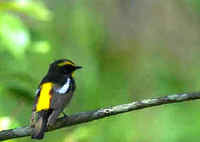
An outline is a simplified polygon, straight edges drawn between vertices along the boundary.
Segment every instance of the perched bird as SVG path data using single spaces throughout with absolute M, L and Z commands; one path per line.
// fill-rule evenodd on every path
M 35 139 L 41 139 L 44 137 L 44 133 L 47 127 L 48 126 L 52 126 L 56 121 L 59 115 L 63 111 L 65 107 L 70 101 L 73 95 L 75 88 L 75 81 L 73 77 L 73 73 L 78 69 L 83 68 L 80 66 L 76 66 L 72 61 L 65 59 L 60 59 L 62 60 L 57 60 L 50 64 L 48 72 L 39 85 L 38 89 L 36 91 L 36 96 L 35 101 L 33 106 L 32 117 L 31 126 L 33 129 L 32 134 L 32 138 Z

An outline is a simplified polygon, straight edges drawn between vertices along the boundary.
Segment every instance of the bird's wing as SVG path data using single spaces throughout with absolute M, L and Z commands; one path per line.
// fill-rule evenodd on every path
M 32 111 L 36 111 L 36 106 L 38 99 L 38 98 L 40 94 L 40 90 L 42 89 L 38 88 L 35 92 L 36 95 L 33 106 Z
M 36 95 L 32 111 L 32 115 L 31 126 L 35 124 L 33 123 L 36 122 L 40 116 L 39 115 L 38 113 L 41 111 L 45 110 L 45 111 L 50 109 L 51 100 L 52 96 L 52 92 L 54 84 L 51 82 L 45 82 L 40 85 L 39 89 L 36 90 Z
M 36 107 L 38 99 L 40 92 L 40 88 L 38 88 L 35 93 L 36 95 L 32 109 L 32 115 L 30 123 L 31 127 L 32 126 L 35 124 L 36 118 Z

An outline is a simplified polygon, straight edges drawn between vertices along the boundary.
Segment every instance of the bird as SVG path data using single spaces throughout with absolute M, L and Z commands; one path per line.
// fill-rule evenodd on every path
M 76 66 L 71 60 L 65 59 L 60 59 L 53 62 L 49 65 L 49 68 L 47 73 L 42 80 L 39 85 L 38 88 L 35 93 L 36 95 L 32 110 L 31 124 L 32 130 L 32 139 L 43 139 L 45 130 L 46 130 L 48 126 L 53 126 L 51 125 L 55 124 L 56 120 L 60 114 L 60 113 L 64 113 L 64 109 L 69 103 L 72 97 L 76 87 L 74 77 L 74 72 L 77 70 L 83 68 L 80 66 Z

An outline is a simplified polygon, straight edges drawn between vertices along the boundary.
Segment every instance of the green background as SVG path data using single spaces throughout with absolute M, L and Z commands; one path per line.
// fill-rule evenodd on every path
M 57 59 L 64 58 L 73 60 L 76 64 L 85 67 L 81 70 L 76 72 L 75 76 L 77 84 L 77 89 L 74 97 L 71 103 L 65 112 L 69 114 L 101 108 L 149 98 L 187 92 L 196 92 L 200 90 L 200 1 L 198 0 L 120 0 L 22 0 L 0 0 L 0 130 L 24 126 L 28 125 L 31 115 L 31 111 L 34 98 L 34 93 L 40 81 L 47 71 L 49 63 Z M 165 105 L 127 113 L 75 126 L 62 129 L 47 133 L 42 141 L 49 142 L 145 142 L 197 142 L 200 138 L 200 105 L 199 100 L 177 104 Z M 14 141 L 25 142 L 32 141 L 29 137 L 14 139 L 7 141 Z

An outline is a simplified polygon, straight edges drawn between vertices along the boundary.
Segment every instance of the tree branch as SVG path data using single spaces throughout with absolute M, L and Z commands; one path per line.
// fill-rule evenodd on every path
M 47 131 L 51 131 L 57 129 L 65 127 L 87 122 L 114 115 L 127 112 L 145 108 L 150 107 L 166 104 L 175 103 L 192 100 L 196 99 L 200 99 L 200 93 L 187 93 L 183 94 L 179 94 L 171 95 L 163 97 L 150 99 L 145 99 L 141 101 L 138 101 L 126 104 L 119 105 L 88 112 L 83 112 L 66 117 L 59 118 L 54 126 L 50 127 L 49 127 Z M 0 140 L 4 140 L 28 136 L 31 134 L 32 128 L 28 127 L 21 127 L 19 128 L 6 130 L 0 131 Z

